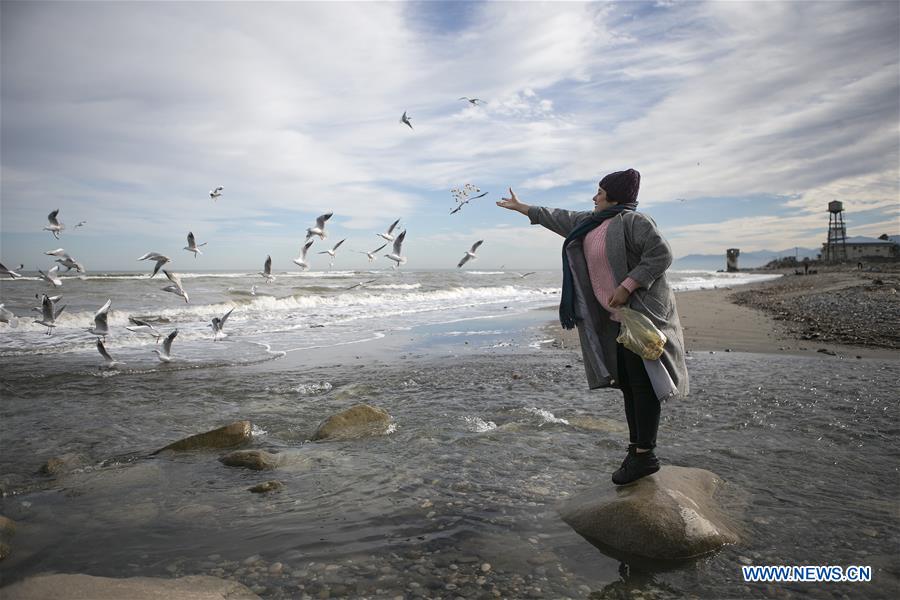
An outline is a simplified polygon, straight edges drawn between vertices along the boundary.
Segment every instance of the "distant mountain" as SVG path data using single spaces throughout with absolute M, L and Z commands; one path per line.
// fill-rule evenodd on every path
M 783 251 L 774 251 L 764 250 L 748 252 L 741 252 L 738 259 L 738 268 L 755 268 L 763 266 L 774 259 L 786 257 L 795 256 L 802 261 L 804 257 L 808 257 L 812 260 L 816 259 L 821 250 L 820 248 L 791 248 Z M 724 250 L 719 254 L 692 254 L 681 257 L 675 260 L 671 268 L 675 270 L 714 270 L 725 269 L 726 262 Z

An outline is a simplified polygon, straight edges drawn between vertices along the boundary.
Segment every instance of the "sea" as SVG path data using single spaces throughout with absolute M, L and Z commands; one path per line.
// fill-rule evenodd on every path
M 0 565 L 0 586 L 40 573 L 83 573 L 108 577 L 210 575 L 242 582 L 263 598 L 892 598 L 900 596 L 900 410 L 900 363 L 892 360 L 695 351 L 688 356 L 692 395 L 664 404 L 658 452 L 663 463 L 709 469 L 726 482 L 721 502 L 743 529 L 740 543 L 689 561 L 623 561 L 604 554 L 569 528 L 556 512 L 565 500 L 607 479 L 623 458 L 628 436 L 619 391 L 587 391 L 578 351 L 553 337 L 561 281 L 558 271 L 516 272 L 505 269 L 422 271 L 401 269 L 278 273 L 268 282 L 257 273 L 219 272 L 180 273 L 189 301 L 162 290 L 169 283 L 161 274 L 113 272 L 66 276 L 58 289 L 33 276 L 0 282 L 0 302 L 15 316 L 0 325 L 0 512 L 18 525 Z M 152 456 L 167 443 L 239 420 L 252 421 L 254 447 L 282 455 L 278 470 L 261 472 L 223 466 L 216 451 Z M 749 583 L 741 578 L 744 565 L 871 565 L 874 579 L 867 583 Z M 389 434 L 346 441 L 309 441 L 321 421 L 359 402 L 385 409 L 393 418 Z M 735 287 L 769 275 L 672 270 L 668 276 L 675 290 Z M 176 331 L 169 363 L 158 360 L 156 337 L 128 330 L 130 316 L 151 323 L 164 336 Z M 105 301 L 111 300 L 105 349 L 118 364 L 108 365 L 87 329 Z M 33 310 L 46 292 L 64 308 L 49 336 Z M 62 456 L 69 466 L 56 476 L 40 474 L 41 465 Z M 257 495 L 247 488 L 276 478 L 283 488 Z M 222 335 L 215 339 L 209 322 L 231 310 Z

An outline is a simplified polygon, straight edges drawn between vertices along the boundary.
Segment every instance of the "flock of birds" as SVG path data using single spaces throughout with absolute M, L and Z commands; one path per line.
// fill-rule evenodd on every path
M 405 229 L 395 234 L 401 219 L 396 219 L 385 231 L 375 234 L 386 242 L 371 251 L 355 251 L 366 255 L 370 263 L 375 261 L 380 251 L 392 243 L 392 251 L 383 255 L 394 263 L 392 269 L 397 269 L 408 261 L 402 253 L 402 246 L 407 234 Z M 190 303 L 190 298 L 178 274 L 162 267 L 173 261 L 171 257 L 157 252 L 147 252 L 136 260 L 154 262 L 151 280 L 161 270 L 171 284 L 161 290 L 171 293 Z M 46 271 L 37 270 L 41 278 L 54 288 L 64 285 L 58 273 L 60 268 L 82 274 L 86 272 L 85 267 L 61 247 L 44 253 L 55 258 L 56 265 Z M 163 340 L 160 348 L 154 350 L 161 362 L 171 362 L 172 343 L 178 333 L 177 328 L 165 336 L 149 322 L 129 316 L 130 326 L 126 327 L 129 331 L 155 336 L 157 345 Z M 112 300 L 108 300 L 94 315 L 94 325 L 86 330 L 96 337 L 96 347 L 108 366 L 113 367 L 124 363 L 114 360 L 105 347 L 106 337 L 109 333 L 108 316 Z M 293 263 L 303 270 L 309 269 L 308 254 L 317 237 L 323 241 L 327 238 L 326 224 L 333 215 L 333 211 L 319 216 L 314 226 L 307 228 L 305 241 Z M 67 305 L 57 306 L 62 297 L 44 294 L 40 296 L 41 306 L 33 309 L 42 317 L 33 321 L 47 328 L 46 335 L 51 336 L 57 320 Z M 468 182 L 462 187 L 449 190 L 457 204 L 450 214 L 455 214 L 471 201 L 488 195 Z M 54 209 L 47 217 L 48 224 L 42 229 L 58 240 L 66 227 L 59 219 L 59 209 Z M 224 336 L 224 326 L 234 307 L 222 316 L 213 318 L 210 323 L 214 342 Z M 193 232 L 188 232 L 186 250 L 198 258 L 207 242 L 198 244 Z M 484 241 L 479 239 L 467 250 L 457 266 L 461 269 L 468 261 L 478 259 L 476 252 Z M 272 259 L 269 254 L 264 262 L 262 271 L 258 273 L 268 283 L 275 279 L 272 269 Z M 24 265 L 11 269 L 0 263 L 0 275 L 14 279 L 20 278 Z M 330 255 L 330 267 L 333 267 L 337 251 L 346 242 L 346 238 L 319 253 Z M 0 322 L 17 323 L 15 315 L 0 302 Z M 209 191 L 209 196 L 214 202 L 223 195 L 224 186 L 218 186 Z M 412 129 L 411 118 L 405 110 L 399 121 Z M 460 97 L 476 107 L 486 103 L 478 98 Z M 74 228 L 85 226 L 88 221 L 79 221 Z M 359 283 L 346 289 L 352 289 L 370 282 Z M 534 273 L 518 274 L 524 278 Z M 255 284 L 250 293 L 255 296 Z

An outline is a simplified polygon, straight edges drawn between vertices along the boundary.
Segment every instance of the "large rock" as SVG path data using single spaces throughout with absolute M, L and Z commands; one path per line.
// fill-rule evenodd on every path
M 261 450 L 239 450 L 230 453 L 219 458 L 222 463 L 228 466 L 239 467 L 243 467 L 255 470 L 270 470 L 274 469 L 279 465 L 281 456 Z
M 258 596 L 242 584 L 209 576 L 191 576 L 175 579 L 165 579 L 142 577 L 119 579 L 76 574 L 54 574 L 34 576 L 0 589 L 0 597 L 4 600 L 115 600 L 166 600 L 174 598 L 181 600 L 260 600 Z
M 316 440 L 333 439 L 351 439 L 376 435 L 383 435 L 387 433 L 391 425 L 391 416 L 385 411 L 366 404 L 359 404 L 328 418 L 319 425 L 312 439 Z
M 232 447 L 249 441 L 252 437 L 250 421 L 239 421 L 229 425 L 203 433 L 191 436 L 168 445 L 152 453 L 154 455 L 164 451 L 186 451 L 202 449 L 212 449 Z
M 75 453 L 67 453 L 57 457 L 52 457 L 39 468 L 39 473 L 45 475 L 58 476 L 72 471 L 85 465 L 87 461 L 82 455 Z
M 738 542 L 737 529 L 726 517 L 713 498 L 722 481 L 714 474 L 702 469 L 666 466 L 655 474 L 641 479 L 630 485 L 618 487 L 610 483 L 597 486 L 565 502 L 559 510 L 561 517 L 579 534 L 602 549 L 626 555 L 659 559 L 683 559 L 708 553 L 726 544 Z

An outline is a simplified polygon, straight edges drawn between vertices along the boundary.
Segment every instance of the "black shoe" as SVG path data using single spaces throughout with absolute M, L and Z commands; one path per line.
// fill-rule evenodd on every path
M 641 453 L 636 452 L 637 445 L 629 445 L 628 454 L 623 462 L 621 467 L 613 473 L 612 478 L 613 483 L 617 485 L 624 485 L 635 481 L 641 478 L 659 471 L 660 467 L 659 460 L 652 450 Z

